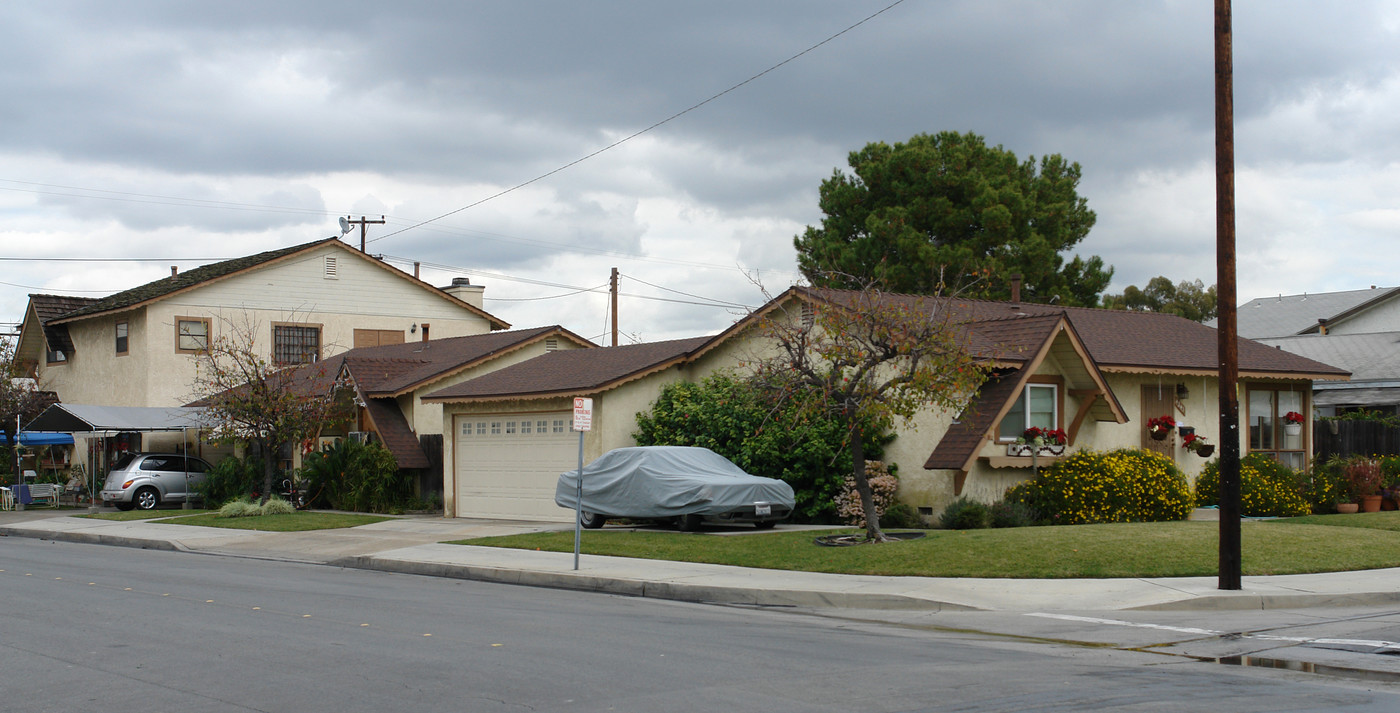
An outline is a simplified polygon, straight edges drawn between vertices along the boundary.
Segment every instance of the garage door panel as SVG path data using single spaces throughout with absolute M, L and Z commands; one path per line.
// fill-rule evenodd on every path
M 457 497 L 457 513 L 464 517 L 477 517 L 565 521 L 572 520 L 572 514 L 554 504 L 554 491 L 559 473 L 576 467 L 578 435 L 570 430 L 571 412 L 552 412 L 543 414 L 513 414 L 457 416 L 454 425 Z

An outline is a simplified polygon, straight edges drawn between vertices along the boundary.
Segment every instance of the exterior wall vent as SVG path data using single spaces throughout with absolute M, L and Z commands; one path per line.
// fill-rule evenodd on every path
M 337 257 L 333 256 L 326 256 L 324 259 L 324 279 L 338 279 L 338 268 Z
M 547 338 L 545 341 L 545 348 L 547 352 L 558 351 L 558 342 L 557 338 Z

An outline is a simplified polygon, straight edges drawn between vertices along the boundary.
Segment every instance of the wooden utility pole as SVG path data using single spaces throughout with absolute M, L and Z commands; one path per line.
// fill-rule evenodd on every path
M 1219 464 L 1219 563 L 1218 588 L 1224 590 L 1241 590 L 1240 450 L 1236 276 L 1236 250 L 1234 190 L 1232 33 L 1231 0 L 1215 0 L 1215 18 L 1214 22 L 1217 238 L 1217 269 L 1219 388 L 1219 426 L 1221 453 Z
M 619 277 L 618 268 L 611 268 L 610 286 L 611 308 L 611 330 L 612 346 L 618 346 L 619 337 L 618 320 L 618 303 Z
M 350 219 L 347 215 L 346 223 L 350 225 L 358 224 L 361 229 L 361 244 L 360 248 L 362 253 L 366 253 L 366 228 L 367 224 L 385 224 L 385 220 L 384 216 L 377 220 L 368 219 L 364 216 L 358 219 Z

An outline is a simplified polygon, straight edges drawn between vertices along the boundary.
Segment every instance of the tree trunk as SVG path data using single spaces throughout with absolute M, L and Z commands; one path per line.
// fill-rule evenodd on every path
M 863 450 L 862 432 L 853 416 L 848 416 L 849 434 L 851 445 L 853 475 L 865 518 L 867 538 L 873 542 L 885 542 L 889 540 L 880 529 L 879 520 L 873 499 L 873 495 L 866 474 L 866 463 Z
M 274 450 L 269 443 L 264 441 L 259 443 L 263 451 L 264 469 L 264 478 L 262 490 L 262 495 L 259 504 L 265 504 L 269 501 L 271 496 L 275 470 L 274 461 L 277 452 L 280 451 L 280 447 Z

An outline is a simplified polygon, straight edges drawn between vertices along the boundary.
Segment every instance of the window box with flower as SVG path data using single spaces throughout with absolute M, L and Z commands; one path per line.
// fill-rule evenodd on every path
M 1025 430 L 1015 443 L 1008 444 L 1007 450 L 1008 456 L 1017 456 L 1021 457 L 1042 454 L 1057 456 L 1064 453 L 1068 437 L 1063 429 L 1052 429 L 1037 427 L 1032 427 Z

